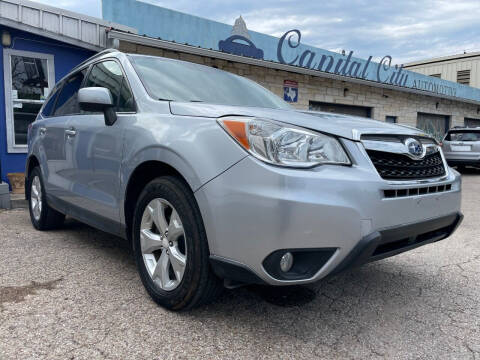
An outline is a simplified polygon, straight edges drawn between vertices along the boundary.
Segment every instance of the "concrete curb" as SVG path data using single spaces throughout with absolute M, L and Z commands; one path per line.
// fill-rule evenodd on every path
M 28 208 L 28 202 L 25 198 L 25 194 L 14 194 L 12 193 L 10 197 L 10 207 L 11 209 L 24 208 Z
M 9 187 L 8 183 L 0 182 L 0 209 L 10 209 L 11 207 L 10 196 Z

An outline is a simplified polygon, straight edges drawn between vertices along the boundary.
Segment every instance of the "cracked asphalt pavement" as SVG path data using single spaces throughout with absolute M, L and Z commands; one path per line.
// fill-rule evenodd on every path
M 27 210 L 0 211 L 0 359 L 105 359 L 228 358 L 316 358 L 480 359 L 480 172 L 471 171 L 463 178 L 463 201 L 464 223 L 450 239 L 343 273 L 313 285 L 288 289 L 246 287 L 228 291 L 216 303 L 190 312 L 175 313 L 164 310 L 153 303 L 141 285 L 130 249 L 119 239 L 72 220 L 68 221 L 61 231 L 39 232 L 32 229 Z

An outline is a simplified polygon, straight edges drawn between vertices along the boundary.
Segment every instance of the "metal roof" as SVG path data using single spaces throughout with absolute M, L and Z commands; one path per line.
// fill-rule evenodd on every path
M 111 39 L 114 47 L 118 47 L 120 41 L 124 41 L 147 46 L 196 55 L 220 59 L 230 61 L 280 70 L 301 74 L 333 79 L 348 82 L 409 93 L 419 94 L 436 98 L 441 98 L 471 104 L 480 105 L 480 101 L 471 100 L 442 94 L 434 93 L 422 90 L 392 85 L 368 80 L 315 70 L 294 65 L 284 64 L 272 61 L 262 60 L 250 57 L 235 55 L 217 50 L 207 49 L 187 44 L 181 44 L 174 42 L 146 36 L 129 33 L 112 29 L 107 32 L 108 39 Z
M 26 0 L 0 0 L 0 24 L 17 29 L 29 32 L 92 50 L 97 51 L 101 50 L 107 47 L 107 39 L 106 30 L 112 28 L 132 33 L 137 33 L 137 29 L 96 18 L 54 7 Z
M 471 52 L 473 53 L 468 53 L 453 55 L 439 57 L 421 60 L 416 61 L 404 64 L 404 68 L 406 68 L 423 65 L 432 64 L 443 62 L 458 60 L 462 60 L 476 57 L 480 58 L 480 52 Z

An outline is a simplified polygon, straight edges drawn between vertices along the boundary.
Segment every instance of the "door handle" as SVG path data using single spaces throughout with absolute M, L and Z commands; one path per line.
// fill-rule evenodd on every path
M 41 135 L 45 135 L 47 131 L 48 130 L 44 127 L 40 127 L 39 130 L 39 134 Z
M 69 137 L 74 137 L 76 134 L 76 130 L 72 128 L 73 129 L 69 129 L 65 130 L 66 135 Z

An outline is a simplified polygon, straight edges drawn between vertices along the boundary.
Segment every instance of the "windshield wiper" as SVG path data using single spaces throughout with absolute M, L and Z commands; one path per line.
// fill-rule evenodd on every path
M 190 100 L 190 102 L 201 103 L 205 101 L 199 100 Z
M 156 100 L 163 101 L 175 101 L 175 100 L 163 98 L 159 98 Z

